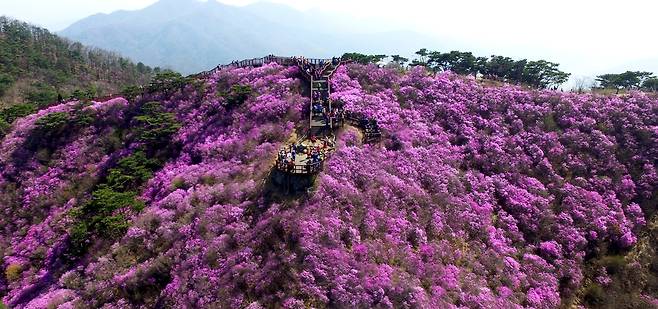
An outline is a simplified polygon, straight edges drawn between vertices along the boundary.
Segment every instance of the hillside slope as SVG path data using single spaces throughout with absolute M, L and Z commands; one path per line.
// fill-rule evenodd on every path
M 225 69 L 203 81 L 161 88 L 159 92 L 84 105 L 74 100 L 19 119 L 0 143 L 0 260 L 5 276 L 0 278 L 1 301 L 12 307 L 39 308 L 61 305 L 87 307 L 199 307 L 296 308 L 313 307 L 476 308 L 553 307 L 574 305 L 601 306 L 600 289 L 617 286 L 615 268 L 605 267 L 615 260 L 623 265 L 654 214 L 658 197 L 658 101 L 638 92 L 621 98 L 528 90 L 515 87 L 485 87 L 472 80 L 449 74 L 429 75 L 421 66 L 407 72 L 357 65 L 339 68 L 332 82 L 333 99 L 345 103 L 348 108 L 376 118 L 385 136 L 381 144 L 363 145 L 351 129 L 339 134 L 338 145 L 309 195 L 282 198 L 266 182 L 280 146 L 306 121 L 298 69 L 271 64 L 254 69 Z M 648 306 L 657 302 L 653 285 L 638 285 L 627 303 Z M 251 89 L 251 94 L 235 105 L 226 105 L 233 89 Z M 635 276 L 649 275 L 657 269 L 643 266 Z
M 59 95 L 65 98 L 69 97 L 75 90 L 92 91 L 96 97 L 119 92 L 124 86 L 148 82 L 152 74 L 152 69 L 142 64 L 135 64 L 123 57 L 101 50 L 88 48 L 79 43 L 71 42 L 45 30 L 10 18 L 0 17 L 0 109 L 14 104 L 31 103 L 42 106 L 56 101 Z
M 146 8 L 135 11 L 120 11 L 109 14 L 98 14 L 84 19 L 61 31 L 62 35 L 85 44 L 119 52 L 124 55 L 152 66 L 170 67 L 186 74 L 210 69 L 219 63 L 228 63 L 234 60 L 271 54 L 284 55 L 311 55 L 315 57 L 329 57 L 357 50 L 368 53 L 381 52 L 392 52 L 412 54 L 415 50 L 404 50 L 404 46 L 414 47 L 421 46 L 439 47 L 434 39 L 413 32 L 397 31 L 375 31 L 364 29 L 359 21 L 350 20 L 345 17 L 328 15 L 323 12 L 300 12 L 285 6 L 269 3 L 258 3 L 243 7 L 222 4 L 216 1 L 176 0 L 162 0 Z M 362 50 L 361 46 L 367 46 L 367 50 Z

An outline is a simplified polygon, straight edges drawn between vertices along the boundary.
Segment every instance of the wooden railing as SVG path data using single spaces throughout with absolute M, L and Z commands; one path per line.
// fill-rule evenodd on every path
M 234 61 L 228 64 L 219 65 L 216 67 L 210 70 L 191 75 L 191 77 L 202 78 L 206 78 L 223 69 L 230 68 L 258 67 L 270 63 L 276 63 L 283 66 L 294 66 L 300 64 L 301 57 L 286 57 L 270 55 L 265 57 L 249 59 L 238 61 Z M 302 58 L 312 65 L 318 65 L 322 63 L 333 63 L 334 59 L 312 58 Z M 352 60 L 343 60 L 339 58 L 335 58 L 341 61 L 337 64 L 336 64 L 334 69 L 330 72 L 329 76 L 333 75 L 337 67 L 343 64 L 352 63 Z
M 295 174 L 303 174 L 301 175 L 310 174 L 314 174 L 319 173 L 322 167 L 323 159 L 315 163 L 305 164 L 287 164 L 281 161 L 277 161 L 277 169 L 284 172 Z
M 382 136 L 381 132 L 375 120 L 375 127 L 369 127 L 371 120 L 363 114 L 349 111 L 345 111 L 344 117 L 345 121 L 350 123 L 350 124 L 359 128 L 363 131 L 364 135 L 364 142 L 369 143 L 377 142 L 381 140 Z
M 259 58 L 248 59 L 239 61 L 234 61 L 228 64 L 220 65 L 212 69 L 207 71 L 201 72 L 192 76 L 196 77 L 205 78 L 210 76 L 223 69 L 230 68 L 258 67 L 267 64 L 272 63 L 276 63 L 283 66 L 291 66 L 298 65 L 298 59 L 302 59 L 299 57 L 284 57 L 278 56 L 270 55 L 265 57 Z M 331 63 L 333 59 L 311 58 L 305 58 L 310 64 L 317 65 L 321 63 Z
M 320 172 L 322 168 L 322 165 L 326 160 L 328 156 L 331 152 L 335 151 L 335 147 L 336 143 L 335 136 L 332 135 L 332 137 L 327 137 L 328 147 L 319 152 L 319 157 L 317 162 L 312 163 L 308 161 L 302 164 L 286 162 L 282 157 L 277 157 L 276 167 L 279 171 L 287 173 L 307 175 L 308 174 L 315 174 Z M 297 141 L 302 141 L 306 140 L 306 136 L 302 135 Z M 298 146 L 297 142 L 289 145 L 286 149 L 290 147 L 296 147 Z M 307 155 L 307 160 L 311 160 L 310 155 Z

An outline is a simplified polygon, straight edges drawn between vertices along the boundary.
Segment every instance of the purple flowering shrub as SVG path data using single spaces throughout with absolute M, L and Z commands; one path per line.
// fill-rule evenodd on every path
M 323 227 L 331 221 L 336 227 L 307 232 L 313 246 L 308 252 L 324 263 L 314 265 L 326 288 L 333 295 L 336 282 L 347 276 L 365 288 L 363 265 L 374 267 L 392 259 L 399 264 L 389 278 L 417 278 L 421 281 L 400 280 L 404 288 L 383 284 L 385 297 L 372 290 L 369 299 L 348 290 L 344 305 L 369 306 L 393 302 L 393 306 L 407 306 L 406 292 L 420 288 L 424 293 L 421 306 L 442 307 L 447 303 L 491 307 L 509 306 L 515 304 L 553 308 L 583 284 L 583 265 L 587 254 L 608 250 L 619 251 L 632 246 L 645 222 L 643 211 L 649 214 L 655 213 L 656 197 L 657 122 L 658 102 L 640 93 L 625 98 L 584 96 L 554 92 L 527 92 L 514 87 L 482 88 L 473 81 L 448 74 L 430 77 L 419 67 L 405 75 L 389 70 L 355 66 L 355 70 L 342 68 L 335 77 L 333 98 L 345 102 L 347 109 L 358 110 L 376 117 L 388 134 L 404 146 L 398 151 L 382 148 L 341 148 L 333 157 L 320 181 L 319 190 L 303 210 Z M 441 274 L 448 265 L 459 265 L 461 286 L 439 278 L 422 278 L 422 274 Z M 408 266 L 428 252 L 427 245 L 442 254 L 441 258 L 427 260 L 434 270 L 417 273 L 424 265 Z M 335 259 L 337 251 L 343 252 L 340 260 L 350 267 L 319 267 Z M 359 84 L 356 80 L 381 83 L 383 87 Z M 357 240 L 360 249 L 355 253 L 352 238 Z M 318 240 L 318 236 L 335 241 L 327 243 Z M 442 291 L 456 291 L 451 298 Z
M 307 122 L 297 69 L 270 64 L 259 68 L 222 70 L 209 78 L 201 88 L 191 87 L 155 98 L 182 124 L 172 139 L 181 149 L 138 190 L 145 209 L 125 214 L 131 222 L 124 235 L 104 245 L 90 243 L 94 250 L 71 265 L 64 263 L 73 218 L 70 214 L 110 167 L 136 147 L 114 140 L 131 104 L 122 99 L 92 104 L 95 122 L 72 131 L 46 154 L 25 148 L 38 119 L 55 112 L 75 113 L 76 102 L 62 104 L 18 120 L 0 145 L 0 201 L 3 211 L 0 254 L 5 276 L 0 276 L 1 301 L 18 307 L 69 306 L 123 308 L 131 306 L 285 308 L 326 307 L 442 308 L 447 307 L 521 307 L 550 308 L 569 304 L 584 286 L 612 284 L 608 267 L 590 267 L 597 258 L 632 251 L 657 204 L 658 101 L 638 92 L 621 98 L 526 90 L 509 86 L 494 88 L 449 73 L 433 76 L 420 67 L 405 72 L 355 64 L 339 68 L 332 81 L 332 99 L 342 101 L 348 110 L 376 118 L 385 136 L 381 144 L 364 145 L 359 132 L 350 127 L 339 133 L 338 150 L 330 157 L 307 198 L 282 197 L 267 181 L 279 148 Z M 231 89 L 249 89 L 240 105 L 232 103 Z M 16 153 L 29 154 L 18 161 Z M 645 294 L 648 303 L 657 301 Z

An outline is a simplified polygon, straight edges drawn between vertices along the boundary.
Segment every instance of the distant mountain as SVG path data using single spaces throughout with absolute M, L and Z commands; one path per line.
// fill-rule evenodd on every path
M 0 17 L 0 108 L 22 103 L 32 103 L 36 109 L 53 103 L 60 97 L 69 97 L 75 90 L 88 91 L 100 96 L 118 92 L 125 86 L 148 81 L 152 73 L 152 69 L 142 64 L 135 64 L 117 54 L 93 48 L 88 48 L 79 43 L 73 42 L 51 33 L 45 29 L 5 17 Z
M 148 65 L 166 67 L 185 73 L 193 73 L 211 68 L 218 64 L 238 59 L 263 56 L 268 54 L 297 55 L 301 54 L 316 57 L 329 57 L 352 51 L 409 54 L 420 47 L 436 47 L 436 39 L 410 31 L 373 31 L 362 21 L 351 20 L 347 17 L 317 11 L 301 12 L 282 5 L 270 3 L 258 3 L 243 7 L 225 5 L 212 0 L 205 2 L 194 0 L 163 0 L 139 11 L 120 11 L 109 14 L 99 14 L 83 19 L 60 33 L 67 37 L 94 46 L 119 52 Z

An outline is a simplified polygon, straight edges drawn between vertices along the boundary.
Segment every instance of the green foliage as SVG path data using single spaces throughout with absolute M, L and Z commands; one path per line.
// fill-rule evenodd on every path
M 135 99 L 136 97 L 142 93 L 142 89 L 137 86 L 134 85 L 130 86 L 124 87 L 121 93 L 126 99 L 131 101 Z
M 95 114 L 93 110 L 88 110 L 80 109 L 75 112 L 73 119 L 73 122 L 75 126 L 80 127 L 86 127 L 93 123 L 95 120 Z
M 73 99 L 85 102 L 89 101 L 98 95 L 98 90 L 94 87 L 89 87 L 91 88 L 83 89 L 77 89 L 73 91 L 70 98 Z
M 63 141 L 60 139 L 69 137 L 78 129 L 86 127 L 95 122 L 95 112 L 92 110 L 85 110 L 83 104 L 79 104 L 74 112 L 57 112 L 48 114 L 38 119 L 35 123 L 35 127 L 30 136 L 28 141 L 31 149 L 41 151 L 36 153 L 41 155 L 42 161 L 47 162 L 51 152 Z M 30 110 L 28 106 L 19 110 L 19 106 L 13 106 L 12 110 L 26 113 Z
M 73 254 L 77 256 L 81 255 L 85 252 L 88 241 L 89 235 L 89 229 L 85 220 L 77 223 L 69 230 L 69 234 L 71 245 L 71 249 L 70 249 Z
M 92 194 L 92 198 L 73 214 L 78 218 L 78 223 L 69 231 L 74 254 L 79 255 L 83 254 L 86 250 L 89 240 L 92 235 L 101 235 L 105 238 L 109 238 L 113 239 L 121 236 L 129 227 L 128 221 L 121 215 L 114 214 L 115 211 L 126 208 L 130 208 L 136 211 L 141 211 L 144 207 L 144 202 L 136 199 L 137 193 L 133 191 L 119 192 L 114 190 L 106 184 L 101 184 Z
M 33 113 L 38 109 L 34 104 L 17 104 L 1 110 L 0 111 L 0 119 L 5 121 L 5 122 L 10 124 L 17 119 L 24 117 Z
M 125 190 L 136 187 L 145 182 L 152 177 L 152 171 L 160 166 L 156 160 L 147 158 L 144 152 L 138 151 L 132 155 L 122 159 L 118 163 L 116 168 L 110 170 L 106 181 L 107 185 L 114 190 Z
M 642 83 L 642 89 L 645 91 L 654 92 L 658 92 L 658 78 L 654 77 L 651 77 L 647 79 Z
M 226 102 L 225 105 L 230 108 L 242 105 L 253 93 L 253 89 L 248 85 L 244 85 L 238 84 L 231 87 L 229 92 L 219 92 L 219 95 L 225 98 Z
M 476 57 L 470 52 L 453 51 L 446 53 L 422 49 L 415 53 L 421 57 L 413 61 L 411 65 L 423 65 L 434 72 L 451 71 L 458 74 L 479 76 L 480 74 L 488 78 L 498 80 L 523 84 L 542 89 L 551 88 L 556 88 L 568 80 L 570 74 L 558 70 L 559 64 L 542 60 L 534 61 L 520 60 L 516 61 L 508 57 L 494 55 L 489 58 L 483 57 Z
M 37 129 L 39 133 L 45 137 L 49 137 L 58 136 L 62 134 L 68 126 L 69 122 L 69 114 L 65 112 L 58 112 L 54 113 L 51 113 L 37 120 L 35 124 Z
M 23 270 L 20 264 L 11 264 L 6 268 L 5 272 L 5 276 L 8 281 L 14 281 L 19 279 L 21 274 Z
M 36 83 L 32 84 L 31 88 L 27 91 L 26 96 L 27 101 L 36 105 L 40 107 L 44 107 L 52 104 L 57 102 L 58 94 L 54 87 L 48 85 L 44 83 Z
M 403 57 L 399 55 L 391 55 L 392 63 L 393 63 L 400 66 L 404 66 L 409 60 L 408 58 Z
M 352 52 L 354 53 L 345 53 L 341 58 L 341 59 L 346 60 L 351 60 L 357 63 L 364 64 L 376 64 L 380 62 L 388 56 L 384 55 L 369 55 L 358 53 Z
M 11 86 L 14 82 L 14 78 L 10 75 L 6 73 L 1 73 L 0 71 L 0 96 L 3 96 L 5 93 Z
M 40 108 L 58 100 L 58 93 L 69 93 L 74 89 L 84 89 L 83 93 L 93 88 L 97 81 L 103 81 L 104 88 L 102 93 L 98 89 L 94 90 L 94 95 L 105 95 L 111 93 L 115 93 L 125 85 L 146 83 L 152 75 L 154 70 L 142 64 L 133 64 L 129 60 L 120 57 L 113 53 L 86 47 L 79 43 L 72 43 L 53 34 L 47 30 L 5 17 L 0 17 L 0 97 L 6 94 L 8 89 L 16 87 L 18 97 L 12 96 L 14 103 L 36 103 Z
M 175 189 L 182 189 L 186 188 L 186 184 L 184 179 L 180 178 L 175 178 L 172 183 L 172 187 Z
M 605 303 L 606 296 L 605 292 L 601 286 L 595 283 L 591 283 L 585 290 L 584 299 L 586 303 L 590 306 L 594 306 L 601 305 Z
M 473 74 L 477 74 L 479 68 L 476 64 L 478 60 L 471 52 L 452 51 L 448 53 L 444 53 L 432 51 L 428 55 L 428 65 L 434 72 L 439 71 L 452 71 L 458 74 L 462 74 L 466 75 Z
M 158 145 L 168 144 L 172 135 L 177 132 L 181 125 L 176 119 L 174 114 L 165 112 L 163 106 L 158 102 L 147 102 L 142 107 L 142 114 L 134 118 L 139 130 L 137 133 L 137 140 L 141 141 L 151 146 Z
M 532 61 L 528 62 L 523 71 L 522 78 L 522 82 L 533 87 L 542 89 L 547 88 L 555 88 L 568 80 L 570 74 L 558 70 L 559 64 L 550 62 L 543 60 L 538 61 Z
M 490 78 L 502 80 L 510 79 L 513 74 L 512 71 L 514 71 L 515 64 L 514 60 L 508 57 L 492 55 L 489 59 L 484 68 L 483 74 Z
M 103 235 L 105 235 L 110 238 L 114 239 L 119 237 L 123 235 L 127 230 L 130 226 L 126 218 L 122 215 L 115 215 L 113 216 L 108 216 L 104 217 L 97 222 L 98 228 L 99 230 L 103 231 Z
M 148 90 L 150 92 L 159 92 L 170 93 L 177 90 L 182 89 L 188 84 L 189 80 L 178 73 L 173 71 L 168 70 L 161 73 L 159 73 L 154 77 L 149 85 Z
M 4 120 L 5 119 L 0 119 L 0 138 L 1 138 L 6 135 L 10 131 L 11 125 Z
M 129 223 L 122 213 L 131 210 L 135 212 L 143 211 L 145 204 L 137 198 L 139 188 L 152 177 L 154 171 L 161 167 L 164 158 L 159 159 L 150 157 L 148 153 L 167 148 L 170 143 L 171 136 L 181 127 L 172 113 L 167 113 L 159 102 L 148 102 L 141 106 L 137 115 L 133 117 L 135 125 L 131 129 L 136 141 L 145 142 L 140 148 L 131 155 L 119 160 L 114 168 L 109 169 L 103 182 L 99 184 L 93 192 L 91 199 L 73 213 L 78 222 L 70 231 L 72 246 L 71 252 L 76 256 L 80 256 L 84 254 L 92 237 L 97 236 L 112 239 L 120 237 L 129 228 Z
M 132 206 L 137 203 L 135 199 L 136 193 L 132 191 L 120 192 L 115 191 L 108 185 L 103 184 L 96 190 L 92 194 L 92 200 L 83 207 L 84 214 L 93 214 L 95 220 L 91 221 L 100 221 L 104 217 L 109 215 L 116 210 Z
M 479 65 L 480 73 L 489 78 L 497 80 L 514 82 L 519 83 L 523 81 L 523 75 L 528 62 L 524 59 L 516 61 L 508 57 L 494 55 L 489 58 L 479 58 Z
M 648 72 L 634 71 L 627 71 L 619 74 L 605 74 L 597 76 L 597 82 L 599 82 L 601 88 L 608 89 L 615 89 L 618 91 L 621 89 L 629 90 L 634 89 L 645 88 L 645 82 L 650 81 L 646 86 L 651 89 L 653 83 L 658 83 L 658 82 L 653 81 L 655 78 L 652 73 Z
M 427 65 L 427 56 L 429 55 L 429 51 L 425 48 L 423 48 L 418 51 L 415 54 L 419 56 L 419 59 L 414 60 L 412 61 L 412 65 Z

